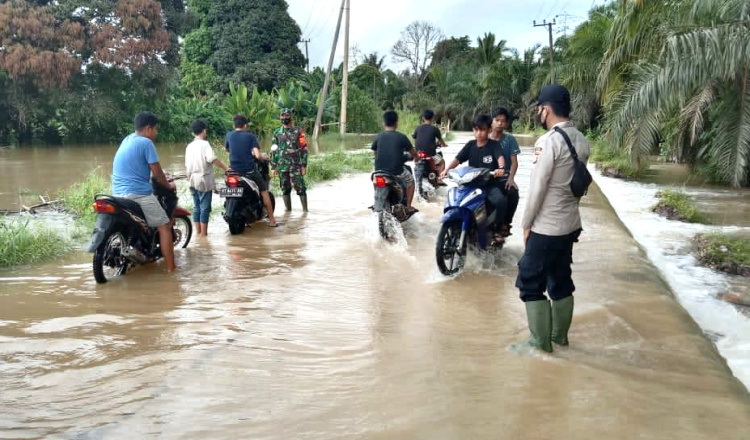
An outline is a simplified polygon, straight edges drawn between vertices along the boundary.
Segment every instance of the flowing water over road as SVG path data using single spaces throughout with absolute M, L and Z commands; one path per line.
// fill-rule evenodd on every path
M 586 230 L 575 252 L 574 277 L 579 291 L 570 347 L 548 355 L 519 356 L 505 347 L 527 336 L 524 308 L 513 285 L 522 245 L 517 232 L 495 262 L 473 255 L 468 272 L 452 280 L 440 276 L 434 263 L 434 244 L 443 202 L 419 203 L 420 213 L 405 225 L 405 240 L 395 246 L 381 243 L 370 211 L 372 191 L 367 175 L 356 175 L 311 189 L 309 214 L 278 215 L 285 224 L 276 230 L 257 224 L 240 236 L 229 236 L 220 217 L 211 224 L 208 240 L 198 240 L 178 253 L 179 273 L 168 277 L 161 264 L 138 268 L 110 285 L 96 286 L 91 275 L 90 255 L 79 252 L 48 265 L 0 271 L 0 438 L 130 438 L 375 439 L 408 438 L 451 439 L 507 438 L 512 439 L 748 439 L 750 396 L 697 325 L 671 296 L 670 290 L 595 186 L 584 200 L 582 210 Z M 520 178 L 522 197 L 528 181 L 529 150 L 524 148 Z

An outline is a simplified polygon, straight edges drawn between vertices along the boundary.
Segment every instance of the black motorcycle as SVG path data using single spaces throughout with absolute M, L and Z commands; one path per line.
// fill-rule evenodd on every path
M 155 261 L 162 257 L 159 242 L 158 230 L 147 225 L 142 209 L 135 201 L 103 194 L 96 194 L 92 208 L 97 214 L 96 224 L 88 250 L 93 253 L 93 274 L 97 283 L 105 283 L 119 276 L 124 275 L 129 268 Z M 155 195 L 168 215 L 173 221 L 172 229 L 175 249 L 188 247 L 192 234 L 192 224 L 190 220 L 190 212 L 177 205 L 178 198 L 175 191 L 163 187 L 154 180 L 151 180 Z
M 225 179 L 226 188 L 220 188 L 219 193 L 220 197 L 225 198 L 223 217 L 227 223 L 231 235 L 241 234 L 247 226 L 266 217 L 267 213 L 257 184 L 249 178 L 237 172 L 229 170 Z M 259 161 L 258 166 L 260 173 L 268 185 L 269 179 L 269 166 L 268 161 Z M 269 190 L 272 208 L 275 209 L 275 197 Z
M 400 179 L 388 172 L 380 170 L 376 170 L 371 176 L 371 180 L 374 186 L 374 204 L 371 208 L 374 212 L 378 214 L 378 226 L 380 234 L 384 239 L 389 240 L 394 238 L 388 227 L 389 224 L 395 223 L 390 219 L 394 219 L 401 223 L 407 221 L 415 212 L 409 213 L 406 209 L 407 205 L 406 186 Z M 407 165 L 403 166 L 411 173 L 411 168 Z

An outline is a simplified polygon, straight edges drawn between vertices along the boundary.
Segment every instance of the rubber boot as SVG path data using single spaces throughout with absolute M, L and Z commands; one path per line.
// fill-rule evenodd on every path
M 289 194 L 284 194 L 283 197 L 285 208 L 286 211 L 291 211 L 292 207 L 291 199 L 291 195 Z
M 567 336 L 572 320 L 574 305 L 574 299 L 572 295 L 557 301 L 552 301 L 551 309 L 552 317 L 552 325 L 551 338 L 553 342 L 562 346 L 568 346 L 569 342 Z
M 539 349 L 548 352 L 552 352 L 553 348 L 551 342 L 551 333 L 552 319 L 550 302 L 547 300 L 533 301 L 525 302 L 528 324 L 531 335 L 528 341 L 520 344 L 515 344 L 511 345 L 510 349 L 522 353 L 528 352 L 532 349 Z
M 303 211 L 304 212 L 308 212 L 308 208 L 307 195 L 305 194 L 299 196 Z

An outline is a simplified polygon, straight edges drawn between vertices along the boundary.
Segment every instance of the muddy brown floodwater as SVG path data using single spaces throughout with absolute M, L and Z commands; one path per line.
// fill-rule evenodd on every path
M 578 289 L 570 347 L 548 355 L 517 355 L 506 346 L 527 336 L 524 308 L 513 285 L 522 245 L 517 232 L 495 262 L 473 254 L 466 273 L 454 279 L 443 278 L 435 268 L 434 248 L 443 202 L 420 203 L 421 212 L 405 225 L 405 242 L 394 245 L 381 243 L 370 211 L 372 188 L 365 174 L 314 187 L 310 192 L 310 215 L 278 215 L 285 225 L 276 230 L 257 224 L 240 236 L 229 236 L 220 216 L 211 223 L 208 240 L 199 240 L 177 254 L 180 273 L 168 277 L 161 264 L 140 268 L 103 287 L 93 283 L 89 255 L 79 252 L 47 265 L 0 271 L 0 438 L 413 439 L 749 439 L 750 396 L 688 314 L 678 304 L 640 247 L 633 241 L 595 186 L 581 205 L 586 230 L 575 252 L 574 276 Z M 529 174 L 529 149 L 524 149 L 519 180 L 523 197 Z

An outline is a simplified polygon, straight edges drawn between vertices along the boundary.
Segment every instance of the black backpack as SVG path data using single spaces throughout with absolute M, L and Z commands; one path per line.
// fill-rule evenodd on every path
M 570 184 L 571 191 L 576 198 L 580 198 L 587 193 L 587 191 L 593 179 L 587 168 L 585 163 L 579 160 L 577 153 L 569 137 L 566 132 L 558 127 L 554 127 L 554 130 L 558 133 L 562 135 L 565 140 L 574 161 L 574 172 Z

